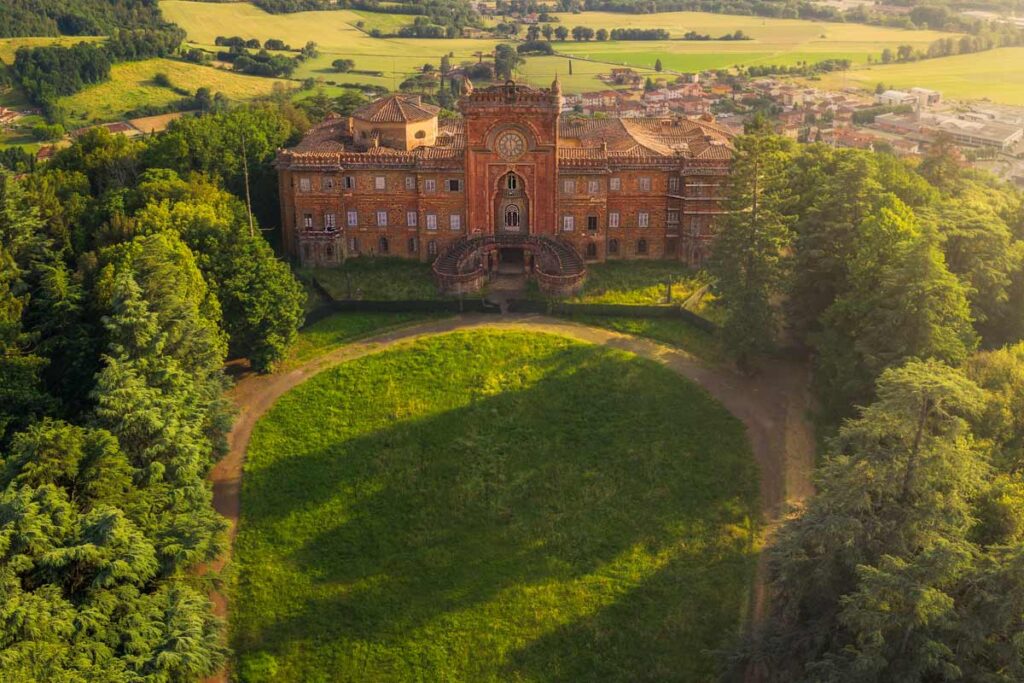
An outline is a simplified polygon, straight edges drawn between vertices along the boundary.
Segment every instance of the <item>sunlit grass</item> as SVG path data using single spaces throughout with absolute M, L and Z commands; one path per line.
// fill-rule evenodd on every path
M 569 681 L 710 680 L 716 671 L 713 651 L 735 634 L 742 617 L 755 564 L 757 477 L 741 425 L 702 390 L 660 366 L 625 353 L 544 335 L 481 331 L 436 337 L 353 361 L 318 375 L 283 397 L 256 427 L 247 459 L 236 557 L 238 579 L 232 604 L 232 642 L 245 670 L 277 670 L 268 680 L 450 681 L 545 680 Z
M 300 330 L 283 368 L 292 367 L 356 340 L 388 330 L 430 318 L 431 316 L 414 313 L 351 313 L 345 312 L 328 316 Z
M 168 59 L 151 59 L 142 61 L 117 63 L 111 67 L 110 80 L 88 87 L 73 95 L 61 98 L 60 102 L 73 122 L 83 124 L 95 121 L 109 121 L 123 118 L 125 112 L 145 106 L 164 106 L 181 99 L 182 95 L 169 88 L 157 85 L 154 79 L 157 73 L 165 73 L 173 85 L 192 93 L 200 87 L 208 87 L 211 93 L 220 92 L 236 103 L 271 93 L 275 79 L 244 75 L 221 69 Z
M 671 281 L 673 302 L 681 303 L 706 282 L 706 277 L 701 273 L 681 263 L 673 261 L 609 261 L 588 266 L 587 278 L 582 291 L 573 301 L 586 303 L 623 304 L 661 304 L 667 302 L 667 283 Z
M 348 259 L 344 265 L 330 268 L 310 268 L 300 269 L 299 274 L 303 279 L 315 278 L 334 299 L 393 300 L 420 300 L 441 298 L 432 277 L 430 265 L 416 261 L 392 257 L 361 257 Z

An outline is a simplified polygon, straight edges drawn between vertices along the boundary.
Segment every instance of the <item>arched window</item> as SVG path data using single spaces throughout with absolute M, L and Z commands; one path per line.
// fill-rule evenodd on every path
M 619 254 L 619 243 L 618 239 L 609 239 L 608 246 L 608 250 L 609 254 Z
M 591 259 L 597 258 L 597 247 L 596 243 L 592 242 L 588 242 L 586 246 L 586 258 Z
M 518 189 L 518 177 L 513 173 L 509 173 L 506 177 L 506 186 L 508 190 L 514 190 Z
M 505 219 L 505 225 L 508 227 L 518 227 L 520 223 L 519 207 L 516 205 L 511 205 L 506 208 Z
M 638 254 L 647 254 L 647 241 L 644 239 L 639 239 L 636 244 L 636 250 Z
M 380 237 L 378 245 L 379 245 L 379 253 L 384 254 L 389 253 L 389 243 L 387 237 Z

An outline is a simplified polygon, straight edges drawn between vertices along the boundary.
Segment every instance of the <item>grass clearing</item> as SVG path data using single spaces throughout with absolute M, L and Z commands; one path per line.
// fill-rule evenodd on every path
M 301 279 L 306 280 L 314 277 L 333 298 L 339 300 L 355 298 L 366 300 L 418 300 L 443 298 L 439 293 L 432 277 L 430 264 L 394 257 L 360 257 L 347 260 L 344 265 L 330 268 L 311 268 L 299 269 L 298 274 Z
M 269 94 L 278 80 L 239 74 L 224 70 L 167 59 L 150 59 L 141 61 L 118 63 L 111 68 L 111 77 L 109 81 L 91 86 L 60 101 L 74 124 L 82 125 L 97 121 L 108 121 L 123 118 L 124 113 L 145 106 L 164 106 L 181 99 L 181 95 L 168 88 L 158 86 L 153 79 L 158 72 L 166 73 L 173 85 L 192 91 L 202 86 L 208 87 L 213 93 L 222 92 L 231 100 L 242 101 Z
M 571 316 L 573 321 L 588 325 L 605 328 L 618 332 L 646 338 L 682 349 L 705 361 L 717 364 L 729 360 L 721 348 L 715 335 L 697 327 L 680 318 L 637 318 L 598 316 Z
M 954 56 L 903 64 L 875 65 L 842 73 L 827 74 L 812 84 L 826 88 L 860 87 L 871 92 L 879 81 L 891 87 L 904 88 L 916 86 L 932 88 L 941 91 L 944 97 L 958 99 L 978 99 L 985 98 L 1010 105 L 1024 105 L 1024 47 L 1009 47 L 971 54 Z
M 25 47 L 56 46 L 56 45 L 69 46 L 84 42 L 96 43 L 105 40 L 105 36 L 44 36 L 42 37 L 26 37 L 4 38 L 0 39 L 0 62 L 12 65 L 18 48 Z
M 546 335 L 477 330 L 427 339 L 336 366 L 287 393 L 257 425 L 250 444 L 242 492 L 242 515 L 235 553 L 237 577 L 232 604 L 232 643 L 244 669 L 275 663 L 277 680 L 459 681 L 536 680 L 709 680 L 715 676 L 713 651 L 737 633 L 756 563 L 757 474 L 742 426 L 701 389 L 653 362 L 623 352 Z
M 673 301 L 681 303 L 695 291 L 706 283 L 706 276 L 680 262 L 651 260 L 653 261 L 612 261 L 588 265 L 588 273 L 582 292 L 570 301 L 582 303 L 623 304 L 665 304 L 666 281 L 671 280 Z
M 353 341 L 409 324 L 429 319 L 436 316 L 414 313 L 400 312 L 396 313 L 339 313 L 329 316 L 301 329 L 287 359 L 280 370 L 291 368 Z

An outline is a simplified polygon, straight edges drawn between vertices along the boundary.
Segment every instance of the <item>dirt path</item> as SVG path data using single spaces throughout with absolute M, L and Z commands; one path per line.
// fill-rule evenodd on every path
M 229 435 L 229 452 L 212 470 L 215 509 L 230 521 L 233 544 L 239 518 L 241 475 L 246 450 L 255 423 L 283 394 L 326 368 L 382 350 L 393 344 L 458 330 L 486 328 L 550 333 L 598 345 L 624 350 L 660 363 L 702 386 L 745 425 L 760 475 L 760 495 L 765 522 L 771 523 L 784 509 L 787 502 L 801 501 L 812 493 L 811 479 L 814 465 L 814 432 L 805 418 L 809 410 L 806 370 L 800 365 L 777 360 L 754 378 L 745 378 L 723 368 L 708 366 L 684 351 L 638 337 L 539 315 L 478 316 L 465 315 L 406 327 L 343 346 L 281 375 L 243 375 L 230 394 L 238 408 L 238 417 Z M 754 587 L 752 617 L 756 621 L 764 610 L 764 593 L 761 580 Z M 221 594 L 212 595 L 218 615 L 227 617 L 227 603 Z M 220 570 L 230 559 L 230 551 L 210 568 Z M 209 683 L 228 680 L 222 676 L 209 679 Z

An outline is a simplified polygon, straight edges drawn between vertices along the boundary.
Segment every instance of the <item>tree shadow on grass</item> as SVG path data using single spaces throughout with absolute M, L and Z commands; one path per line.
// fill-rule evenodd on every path
M 622 679 L 642 652 L 652 673 L 673 661 L 674 648 L 659 646 L 663 632 L 694 636 L 695 643 L 677 645 L 702 650 L 718 645 L 723 619 L 715 617 L 710 631 L 699 625 L 727 604 L 725 624 L 736 623 L 735 596 L 722 600 L 721 591 L 744 591 L 749 574 L 750 538 L 746 525 L 756 500 L 756 481 L 739 424 L 700 390 L 659 369 L 639 371 L 637 361 L 615 352 L 570 348 L 543 359 L 544 376 L 535 383 L 487 396 L 429 417 L 400 420 L 362 436 L 341 440 L 299 458 L 284 457 L 246 476 L 246 500 L 261 501 L 245 521 L 258 527 L 292 515 L 310 514 L 317 524 L 304 543 L 282 558 L 315 581 L 307 601 L 244 636 L 244 642 L 277 653 L 298 642 L 317 648 L 327 643 L 369 644 L 379 663 L 398 658 L 375 671 L 415 671 L 428 678 L 438 656 L 462 658 L 461 672 L 494 677 L 504 655 L 496 651 L 459 653 L 446 641 L 438 652 L 399 653 L 423 628 L 441 634 L 441 640 L 459 640 L 459 628 L 511 634 L 509 644 L 524 634 L 548 634 L 517 650 L 506 666 L 530 679 L 575 680 L 603 670 L 602 680 Z M 522 600 L 508 595 L 523 588 L 553 591 L 537 600 L 558 599 L 559 587 L 603 574 L 584 597 L 567 588 L 565 611 L 589 615 L 562 626 L 521 603 L 494 617 L 466 614 L 496 600 Z M 652 558 L 640 572 L 619 560 L 633 554 Z M 463 640 L 478 645 L 487 639 L 468 632 Z

